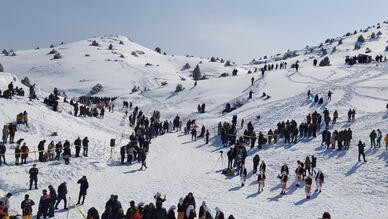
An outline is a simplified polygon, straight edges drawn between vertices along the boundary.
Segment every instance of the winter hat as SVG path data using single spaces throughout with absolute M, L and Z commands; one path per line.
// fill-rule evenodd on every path
M 172 211 L 176 209 L 176 207 L 177 206 L 173 205 L 169 208 L 168 212 Z
M 144 205 L 143 201 L 142 203 L 141 201 L 139 204 L 138 202 L 138 207 L 143 207 Z

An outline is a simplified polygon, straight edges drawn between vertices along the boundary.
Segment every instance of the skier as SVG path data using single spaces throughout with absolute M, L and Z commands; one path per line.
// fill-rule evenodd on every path
M 306 198 L 309 199 L 311 195 L 311 194 L 312 178 L 309 176 L 307 176 L 305 180 L 305 188 Z
M 75 150 L 76 148 L 76 153 L 75 157 L 80 157 L 79 152 L 80 154 L 81 144 L 81 140 L 79 136 L 74 142 Z
M 315 178 L 317 189 L 314 191 L 320 193 L 321 191 L 322 185 L 324 182 L 324 176 L 321 170 L 318 170 L 317 174 Z
M 257 168 L 259 164 L 260 160 L 260 158 L 258 154 L 256 154 L 253 159 L 253 173 L 254 175 L 257 171 Z
M 51 198 L 49 194 L 47 194 L 47 190 L 44 189 L 42 192 L 42 195 L 40 199 L 39 205 L 39 209 L 37 215 L 37 219 L 41 219 L 40 218 L 42 215 L 44 219 L 46 219 L 48 215 L 48 211 L 50 204 L 50 202 Z
M 28 194 L 26 194 L 23 201 L 22 200 L 21 206 L 23 219 L 32 219 L 33 214 L 32 211 L 32 206 L 35 205 L 34 201 L 30 199 Z
M 89 142 L 88 137 L 86 137 L 82 140 L 83 150 L 83 155 L 84 157 L 88 157 L 88 146 Z
M 364 147 L 365 149 L 365 143 L 362 143 L 362 141 L 359 141 L 358 146 L 358 150 L 359 154 L 358 156 L 358 160 L 361 161 L 360 158 L 362 156 L 364 160 L 364 162 L 367 162 L 365 158 Z
M 245 185 L 247 177 L 247 171 L 245 167 L 243 166 L 240 173 L 241 186 L 243 187 Z
M 35 189 L 39 189 L 37 187 L 38 175 L 39 171 L 37 167 L 36 169 L 36 164 L 33 164 L 33 166 L 29 171 L 29 175 L 30 179 L 29 183 L 30 187 L 29 185 L 29 190 L 32 190 L 32 186 L 34 182 L 35 188 Z
M 259 172 L 257 180 L 258 184 L 258 193 L 262 192 L 265 185 L 265 177 L 266 179 L 265 173 L 264 173 L 260 171 L 260 174 Z
M 62 199 L 64 202 L 64 208 L 65 210 L 69 209 L 67 207 L 67 199 L 66 197 L 67 193 L 67 189 L 66 182 L 63 182 L 63 183 L 59 185 L 58 190 L 57 189 L 58 198 L 57 202 L 55 206 L 55 209 L 58 210 L 58 206 Z
M 87 193 L 87 189 L 89 188 L 88 180 L 87 180 L 86 176 L 84 176 L 76 182 L 78 183 L 76 184 L 80 184 L 80 189 L 77 205 L 83 205 L 85 200 L 85 197 Z M 81 200 L 81 196 L 82 198 L 82 203 L 80 202 Z

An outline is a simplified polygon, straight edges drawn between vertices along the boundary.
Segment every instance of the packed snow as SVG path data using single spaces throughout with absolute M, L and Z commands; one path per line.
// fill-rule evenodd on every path
M 88 136 L 90 141 L 89 157 L 71 158 L 69 166 L 62 161 L 38 162 L 35 154 L 29 154 L 28 165 L 14 166 L 14 155 L 6 155 L 8 166 L 2 165 L 0 174 L 0 196 L 9 192 L 14 193 L 10 200 L 10 212 L 21 213 L 20 203 L 27 192 L 37 204 L 43 188 L 52 185 L 57 188 L 60 183 L 67 181 L 69 195 L 75 203 L 78 197 L 79 185 L 75 182 L 85 174 L 90 186 L 85 204 L 79 207 L 85 214 L 91 206 L 97 208 L 101 215 L 111 194 L 117 194 L 125 212 L 131 201 L 150 203 L 157 192 L 168 195 L 164 205 L 168 209 L 171 205 L 177 205 L 179 198 L 192 191 L 198 206 L 205 200 L 213 215 L 218 206 L 227 216 L 233 214 L 236 218 L 319 218 L 327 210 L 333 218 L 387 218 L 388 209 L 384 206 L 387 203 L 388 181 L 388 151 L 385 150 L 385 142 L 379 150 L 370 148 L 369 134 L 373 129 L 381 129 L 384 138 L 388 132 L 387 104 L 388 102 L 388 62 L 372 62 L 368 64 L 344 65 L 345 57 L 364 53 L 366 46 L 372 50 L 371 57 L 381 54 L 385 56 L 386 42 L 388 38 L 387 24 L 381 24 L 379 29 L 371 28 L 365 32 L 343 38 L 342 45 L 333 42 L 333 45 L 323 45 L 328 50 L 331 66 L 314 68 L 311 60 L 324 58 L 315 52 L 306 54 L 307 48 L 296 52 L 300 55 L 283 61 L 288 62 L 287 69 L 268 70 L 263 78 L 260 71 L 254 72 L 255 68 L 261 68 L 263 64 L 236 65 L 227 67 L 222 62 L 211 62 L 207 59 L 187 56 L 163 55 L 132 42 L 125 36 L 95 38 L 54 47 L 64 58 L 52 60 L 52 55 L 47 55 L 52 48 L 42 48 L 38 50 L 16 51 L 17 56 L 0 56 L 0 62 L 8 73 L 0 73 L 0 90 L 4 91 L 12 80 L 16 86 L 24 88 L 27 97 L 0 98 L 0 125 L 15 121 L 17 113 L 27 111 L 29 115 L 29 126 L 19 125 L 15 140 L 22 138 L 33 151 L 43 138 L 47 143 L 68 140 L 72 143 L 78 137 Z M 299 124 L 305 122 L 307 114 L 316 111 L 321 114 L 326 107 L 332 115 L 335 109 L 339 112 L 338 122 L 330 126 L 330 131 L 351 128 L 354 134 L 349 151 L 338 151 L 321 146 L 321 134 L 317 138 L 301 139 L 297 144 L 285 144 L 281 138 L 278 144 L 264 145 L 261 150 L 247 146 L 248 156 L 245 163 L 248 171 L 247 184 L 241 188 L 240 176 L 229 177 L 220 173 L 227 163 L 226 148 L 223 147 L 217 135 L 217 123 L 232 120 L 232 115 L 238 115 L 238 125 L 243 118 L 246 124 L 251 121 L 257 134 L 260 131 L 266 133 L 270 128 L 274 130 L 278 122 L 294 119 Z M 206 145 L 204 139 L 193 140 L 182 132 L 168 133 L 153 139 L 147 157 L 147 170 L 140 170 L 140 164 L 120 165 L 120 146 L 128 143 L 128 137 L 134 131 L 125 117 L 122 101 L 130 101 L 149 117 L 154 110 L 160 111 L 162 120 L 171 120 L 178 114 L 185 124 L 188 119 L 195 119 L 200 128 L 203 124 L 210 131 L 210 142 Z M 97 96 L 118 97 L 115 101 L 115 113 L 106 112 L 104 119 L 72 116 L 73 107 L 60 100 L 60 112 L 55 112 L 41 102 L 55 86 L 70 97 L 88 95 L 92 87 L 99 82 L 104 88 Z M 294 182 L 297 159 L 303 162 L 307 155 L 317 157 L 317 167 L 326 175 L 322 193 L 314 193 L 311 199 L 305 199 L 304 187 L 296 188 Z M 263 193 L 258 193 L 257 176 L 252 174 L 252 159 L 256 153 L 267 164 L 266 181 Z M 277 177 L 281 166 L 286 163 L 291 171 L 286 195 L 280 195 L 280 180 Z M 28 89 L 18 81 L 26 76 L 42 90 L 38 92 L 39 100 L 28 100 Z M 39 170 L 38 190 L 28 191 L 28 170 L 36 163 Z M 57 210 L 55 218 L 83 218 L 71 204 L 69 211 Z M 190 75 L 196 64 L 199 64 L 201 72 L 209 78 L 198 81 L 196 87 Z M 367 162 L 358 162 L 358 140 L 365 141 Z M 308 90 L 324 98 L 322 106 L 306 98 Z M 227 103 L 242 102 L 242 106 L 229 113 L 222 113 Z M 356 39 L 361 34 L 367 39 L 360 50 L 353 50 Z M 354 108 L 356 111 L 356 122 L 347 122 L 347 111 Z M 206 113 L 197 113 L 197 104 L 206 103 Z M 373 40 L 368 39 L 372 32 L 382 31 L 382 36 Z M 116 139 L 117 144 L 112 153 L 109 144 L 110 139 Z M 14 153 L 15 144 L 7 144 L 7 153 Z M 299 59 L 299 72 L 289 67 Z M 175 88 L 179 82 L 185 89 L 175 94 Z M 191 69 L 182 71 L 182 66 L 189 62 Z M 326 100 L 328 91 L 333 92 L 331 101 Z M 140 86 L 140 91 L 132 93 L 133 86 Z M 231 76 L 233 69 L 238 69 L 237 76 Z M 337 49 L 332 55 L 330 52 L 335 43 Z M 264 92 L 271 96 L 268 99 L 261 97 Z M 90 46 L 95 39 L 100 46 Z M 229 77 L 218 77 L 226 71 Z M 252 99 L 247 99 L 250 91 L 253 91 Z M 167 85 L 161 86 L 161 82 L 167 81 Z M 113 50 L 108 49 L 109 44 L 113 45 Z M 245 130 L 239 127 L 239 134 Z M 57 131 L 58 136 L 50 136 Z M 254 83 L 251 85 L 251 78 L 254 77 Z M 223 160 L 219 152 L 223 151 Z M 38 207 L 34 206 L 34 215 Z

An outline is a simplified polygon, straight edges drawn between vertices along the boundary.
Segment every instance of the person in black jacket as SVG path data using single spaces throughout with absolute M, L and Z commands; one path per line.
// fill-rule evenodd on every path
M 257 171 L 257 168 L 260 161 L 260 158 L 258 154 L 256 154 L 253 159 L 253 173 L 254 175 Z
M 50 203 L 50 199 L 51 199 L 50 195 L 47 194 L 47 190 L 43 190 L 42 192 L 43 194 L 40 199 L 39 206 L 39 208 L 36 219 L 40 219 L 41 215 L 45 219 L 47 218 L 48 211 Z
M 194 207 L 195 208 L 196 208 L 195 199 L 193 196 L 193 193 L 190 192 L 185 198 L 183 202 L 185 207 L 187 208 L 189 205 L 193 205 Z
M 83 150 L 83 156 L 88 157 L 88 146 L 89 142 L 88 137 L 86 137 L 82 140 Z
M 36 164 L 33 164 L 33 166 L 29 171 L 30 183 L 29 190 L 32 190 L 32 186 L 33 184 L 35 185 L 35 189 L 39 189 L 37 187 L 38 175 L 39 171 L 37 167 L 36 169 Z
M 60 184 L 57 191 L 58 197 L 57 204 L 56 202 L 55 208 L 57 211 L 58 207 L 58 206 L 62 199 L 64 202 L 64 208 L 65 210 L 69 209 L 67 207 L 67 199 L 66 197 L 67 193 L 67 189 L 66 182 L 62 182 L 64 183 Z
M 38 145 L 39 157 L 39 161 L 42 162 L 43 162 L 43 161 L 44 145 L 46 141 L 47 140 L 44 140 L 40 141 Z
M 365 149 L 365 143 L 362 143 L 362 141 L 359 141 L 358 148 L 359 153 L 358 157 L 358 161 L 361 161 L 360 158 L 362 156 L 364 160 L 364 162 L 367 162 L 365 158 L 364 147 Z
M 25 199 L 22 201 L 21 206 L 23 218 L 25 217 L 23 216 L 31 217 L 32 219 L 32 206 L 35 205 L 34 201 L 30 199 L 29 200 L 29 196 L 27 193 L 25 196 Z
M 69 141 L 66 140 L 64 144 L 63 154 L 62 155 L 65 161 L 65 165 L 69 165 L 69 161 L 71 156 L 71 152 L 70 145 Z
M 80 184 L 80 189 L 77 205 L 80 205 L 81 196 L 82 197 L 82 201 L 81 205 L 83 205 L 85 200 L 85 196 L 87 195 L 87 190 L 89 186 L 86 176 L 84 176 L 80 179 L 79 179 L 77 183 Z
M 62 152 L 62 144 L 60 140 L 55 146 L 55 150 L 56 156 L 55 158 L 58 162 L 60 160 L 60 156 Z
M 50 185 L 48 186 L 49 190 L 49 193 L 51 198 L 50 203 L 48 214 L 48 217 L 54 217 L 54 206 L 56 202 L 58 197 L 56 191 L 53 187 L 54 186 Z
M 146 153 L 144 149 L 141 149 L 141 153 L 140 151 L 141 155 L 141 168 L 140 168 L 142 171 L 144 166 L 146 170 L 147 169 L 146 162 Z
M 112 210 L 110 206 L 105 206 L 105 210 L 101 216 L 101 219 L 113 219 L 113 217 Z
M 152 210 L 151 218 L 154 219 L 166 219 L 167 217 L 167 213 L 166 209 L 162 207 L 162 203 L 164 202 L 157 202 L 156 204 L 156 208 Z
M 76 153 L 75 157 L 79 157 L 79 155 L 81 147 L 81 140 L 79 136 L 74 142 L 75 150 L 76 148 Z
M 87 219 L 97 219 L 101 218 L 99 216 L 99 214 L 96 208 L 93 207 L 89 209 L 87 213 Z

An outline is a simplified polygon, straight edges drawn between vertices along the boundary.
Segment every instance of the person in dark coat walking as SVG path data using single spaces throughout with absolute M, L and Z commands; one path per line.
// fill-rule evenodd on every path
M 33 166 L 29 171 L 29 176 L 30 178 L 29 185 L 30 183 L 29 190 L 32 190 L 32 186 L 33 184 L 35 185 L 35 189 L 39 189 L 37 187 L 38 175 L 39 171 L 37 167 L 36 169 L 36 164 L 33 164 Z
M 70 143 L 66 140 L 64 144 L 64 148 L 63 153 L 62 155 L 65 161 L 65 165 L 69 165 L 69 162 L 71 155 Z
M 253 173 L 254 175 L 257 171 L 257 168 L 259 164 L 260 160 L 260 158 L 258 154 L 256 154 L 253 159 Z
M 47 194 L 47 190 L 43 190 L 42 192 L 43 194 L 40 199 L 39 206 L 39 208 L 36 219 L 40 219 L 40 218 L 42 215 L 44 219 L 46 219 L 48 214 L 48 210 L 50 205 L 50 200 L 51 198 L 49 194 Z
M 146 170 L 147 169 L 146 162 L 146 155 L 147 157 L 145 150 L 143 149 L 142 148 L 140 152 L 141 154 L 141 168 L 140 168 L 142 171 L 144 166 Z
M 365 143 L 362 143 L 362 141 L 359 141 L 358 146 L 358 151 L 359 153 L 358 157 L 358 161 L 361 161 L 360 158 L 362 156 L 364 160 L 364 162 L 367 162 L 365 158 L 364 147 L 365 149 Z
M 81 205 L 83 205 L 85 200 L 85 196 L 87 195 L 87 190 L 89 187 L 89 186 L 86 176 L 84 176 L 80 179 L 79 179 L 77 183 L 80 184 L 80 189 L 77 205 L 80 205 L 81 198 L 82 196 L 82 201 Z
M 156 203 L 156 207 L 157 208 L 153 209 L 151 216 L 152 219 L 166 219 L 167 217 L 167 213 L 166 209 L 162 207 L 162 202 L 158 202 Z
M 67 189 L 66 182 L 62 182 L 64 183 L 60 184 L 57 191 L 58 197 L 57 204 L 56 202 L 55 208 L 57 211 L 58 207 L 58 206 L 62 199 L 64 202 L 64 208 L 65 210 L 69 209 L 67 207 L 67 196 L 66 198 L 67 193 Z
M 86 137 L 82 140 L 83 150 L 83 156 L 88 157 L 88 148 L 89 142 L 88 137 Z
M 62 144 L 60 140 L 55 146 L 55 150 L 56 156 L 55 158 L 58 162 L 60 160 L 60 156 L 62 152 Z

